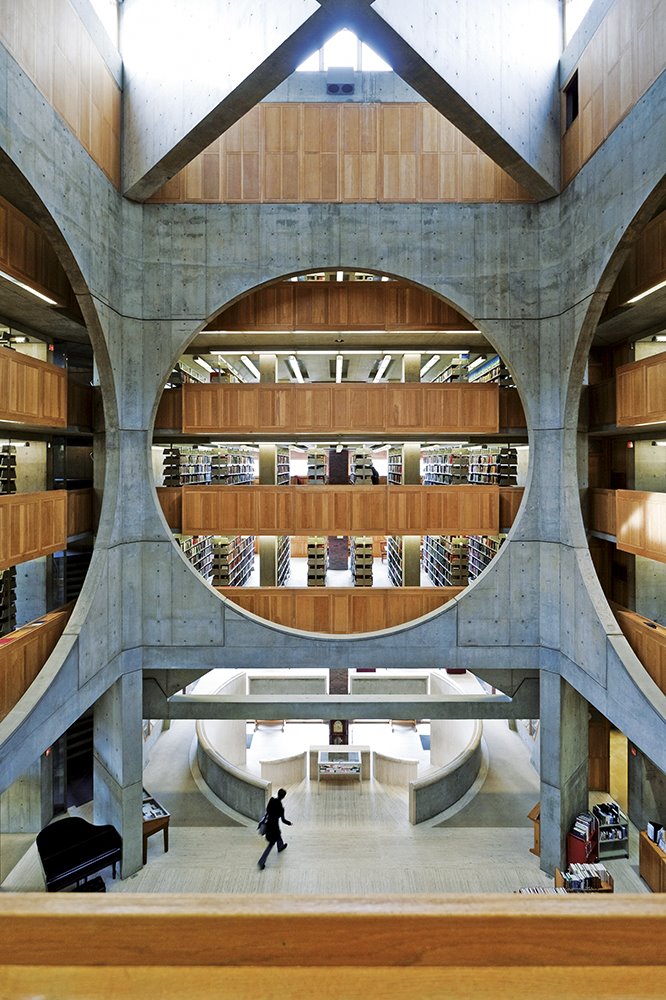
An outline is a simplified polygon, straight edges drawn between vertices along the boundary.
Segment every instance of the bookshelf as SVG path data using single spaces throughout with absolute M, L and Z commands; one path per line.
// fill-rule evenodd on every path
M 468 539 L 464 536 L 428 536 L 424 537 L 423 550 L 423 569 L 433 583 L 437 586 L 445 586 L 466 587 L 468 582 Z
M 5 636 L 12 632 L 16 627 L 16 567 L 10 567 L 0 571 L 0 636 Z
M 307 479 L 309 484 L 325 484 L 327 476 L 326 467 L 327 463 L 326 461 L 327 457 L 325 452 L 321 451 L 309 451 L 307 461 Z
M 517 452 L 515 448 L 504 448 L 494 452 L 486 451 L 472 454 L 469 459 L 468 478 L 469 483 L 478 483 L 486 485 L 511 486 L 517 485 Z
M 393 448 L 389 449 L 388 464 L 387 481 L 389 485 L 400 485 L 403 480 L 403 454 L 401 448 Z
M 254 455 L 250 451 L 234 450 L 234 451 L 214 453 L 211 462 L 211 481 L 216 484 L 225 485 L 236 485 L 253 484 L 256 472 Z
M 470 536 L 468 540 L 468 575 L 471 580 L 475 579 L 489 564 L 498 552 L 506 537 L 505 533 L 492 536 Z
M 648 836 L 648 831 L 642 830 L 639 836 L 639 875 L 647 884 L 653 892 L 666 893 L 666 852 Z
M 395 587 L 403 587 L 403 542 L 401 536 L 387 536 L 387 568 L 390 581 Z
M 163 453 L 163 465 L 164 485 L 168 487 L 176 487 L 184 485 L 206 484 L 212 482 L 212 453 L 200 451 L 196 449 L 172 448 L 164 448 Z
M 463 451 L 447 452 L 449 451 L 437 450 L 423 452 L 423 485 L 455 485 L 468 482 L 469 460 L 468 454 Z
M 212 540 L 212 552 L 211 556 L 212 572 L 213 586 L 242 586 L 246 583 L 254 568 L 254 558 L 255 536 L 215 536 Z
M 433 381 L 439 383 L 447 383 L 459 381 L 468 381 L 468 363 L 467 359 L 462 357 L 453 360 Z
M 277 586 L 284 586 L 290 574 L 291 560 L 291 541 L 290 536 L 279 536 L 277 540 Z
M 276 454 L 276 485 L 290 485 L 290 457 L 288 449 L 278 448 Z
M 197 536 L 174 534 L 175 537 L 185 556 L 196 570 L 209 582 L 211 582 L 213 573 L 213 545 L 211 536 Z
M 372 481 L 372 458 L 369 452 L 362 450 L 352 452 L 351 461 L 351 470 L 350 481 L 354 484 L 371 485 Z
M 503 387 L 513 388 L 514 384 L 509 371 L 504 363 L 498 355 L 494 355 L 481 364 L 476 366 L 469 374 L 468 379 L 470 383 L 475 382 L 484 382 L 497 384 Z
M 16 494 L 16 450 L 15 446 L 9 445 L 3 445 L 0 449 L 0 495 Z
M 373 580 L 373 537 L 363 536 L 351 538 L 351 569 L 355 587 L 367 587 L 372 586 Z
M 594 805 L 592 811 L 597 820 L 598 836 L 598 856 L 600 861 L 606 858 L 629 858 L 628 819 L 622 812 L 617 804 L 613 802 Z
M 325 583 L 327 564 L 327 541 L 325 537 L 309 537 L 307 544 L 307 587 L 324 587 Z

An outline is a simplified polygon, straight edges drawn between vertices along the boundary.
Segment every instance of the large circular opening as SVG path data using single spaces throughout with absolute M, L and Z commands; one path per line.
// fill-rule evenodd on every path
M 363 633 L 403 624 L 443 606 L 473 583 L 496 557 L 516 517 L 526 483 L 528 459 L 527 430 L 523 408 L 509 369 L 485 335 L 458 311 L 426 289 L 389 275 L 338 269 L 291 276 L 257 290 L 222 311 L 192 342 L 173 368 L 158 409 L 153 439 L 153 473 L 163 511 L 182 549 L 198 573 L 238 605 L 280 625 L 324 633 Z

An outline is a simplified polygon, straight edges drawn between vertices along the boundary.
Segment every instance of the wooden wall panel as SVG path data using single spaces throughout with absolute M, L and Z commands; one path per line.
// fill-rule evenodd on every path
M 666 421 L 666 351 L 619 367 L 616 374 L 616 422 L 618 426 L 635 426 Z
M 182 516 L 182 497 L 183 495 L 181 487 L 156 487 L 157 495 L 158 499 L 168 525 L 173 530 L 177 532 L 181 532 Z
M 93 387 L 76 382 L 69 379 L 67 385 L 67 426 L 92 429 L 93 417 Z
M 599 382 L 587 387 L 588 411 L 588 418 L 590 427 L 598 427 L 616 424 L 616 381 L 614 377 Z
M 632 247 L 622 267 L 604 308 L 603 316 L 613 313 L 633 297 L 666 279 L 666 210 L 662 212 L 649 222 Z
M 499 387 L 499 425 L 501 429 L 512 430 L 524 430 L 527 426 L 526 418 L 519 392 L 513 388 Z
M 666 65 L 666 48 L 663 44 L 664 0 L 644 0 L 629 3 L 624 0 L 616 0 L 584 50 L 577 65 L 579 85 L 579 115 L 566 131 L 565 98 L 562 94 L 562 181 L 567 184 L 657 78 Z
M 618 605 L 612 604 L 612 610 L 620 626 L 630 645 L 649 674 L 662 691 L 666 694 L 666 627 Z
M 613 536 L 616 535 L 616 491 L 611 489 L 592 488 L 588 489 L 588 528 L 592 531 L 596 531 Z
M 151 197 L 154 202 L 430 202 L 533 201 L 529 194 L 458 130 L 427 103 L 350 104 L 268 102 L 257 106 Z
M 398 330 L 475 330 L 474 326 L 450 305 L 428 291 L 399 281 L 383 282 L 289 282 L 285 281 L 258 290 L 230 306 L 209 323 L 206 330 L 241 331 L 253 330 L 262 331 L 330 330 L 349 329 L 393 331 Z
M 67 427 L 67 376 L 65 370 L 13 350 L 1 349 L 0 354 L 0 383 L 3 387 L 0 419 L 52 427 Z
M 515 521 L 524 495 L 524 487 L 499 487 L 499 521 L 500 531 L 507 531 Z
M 0 570 L 66 548 L 67 530 L 67 493 L 64 489 L 44 492 L 26 493 L 0 496 Z
M 391 534 L 497 534 L 500 522 L 500 495 L 498 486 L 423 487 L 419 486 L 212 486 L 182 486 L 182 531 L 186 534 L 226 534 L 233 533 L 263 535 L 284 534 L 292 536 L 358 534 L 384 535 Z M 158 492 L 167 518 L 178 516 L 174 503 L 161 487 Z
M 0 196 L 0 268 L 15 278 L 24 282 L 71 311 L 76 311 L 78 307 L 66 275 L 55 253 L 40 227 L 5 199 Z
M 616 490 L 616 528 L 617 548 L 661 562 L 666 562 L 666 493 L 660 493 L 631 490 Z
M 470 385 L 465 383 L 425 385 L 418 383 L 379 385 L 314 384 L 310 385 L 192 383 L 185 385 L 179 394 L 182 398 L 182 428 L 185 433 L 199 434 L 210 433 L 230 435 L 241 434 L 273 433 L 299 436 L 303 433 L 344 434 L 357 433 L 360 426 L 365 433 L 398 434 L 407 432 L 427 435 L 458 432 L 473 433 L 496 433 L 499 428 L 499 391 L 497 386 L 486 384 Z M 176 419 L 175 411 L 168 419 Z
M 38 624 L 32 623 L 16 630 L 0 640 L 0 721 L 16 705 L 41 670 L 63 632 L 74 606 L 73 602 L 43 616 Z
M 346 588 L 222 587 L 217 589 L 224 596 L 244 609 L 265 619 L 290 628 L 333 634 L 367 633 L 401 625 L 442 607 L 465 588 L 425 588 L 415 587 L 393 588 Z
M 121 91 L 69 0 L 21 0 L 21 3 L 3 3 L 0 21 L 0 40 L 116 187 L 120 186 L 120 127 Z M 10 9 L 13 15 L 6 16 Z
M 94 527 L 94 489 L 67 490 L 67 533 L 68 537 L 93 531 Z

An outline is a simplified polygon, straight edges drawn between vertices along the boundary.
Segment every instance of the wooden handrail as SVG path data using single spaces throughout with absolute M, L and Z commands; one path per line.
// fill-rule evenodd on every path
M 16 705 L 43 667 L 63 632 L 74 607 L 74 602 L 70 602 L 0 639 L 0 719 L 5 717 L 12 708 Z
M 393 996 L 398 992 L 424 997 L 514 998 L 528 991 L 545 1000 L 573 996 L 656 998 L 665 980 L 666 956 L 658 944 L 666 927 L 666 896 L 658 895 L 577 896 L 461 895 L 324 897 L 263 894 L 259 905 L 256 895 L 178 895 L 177 899 L 153 894 L 66 895 L 6 894 L 0 897 L 0 960 L 6 997 L 31 995 L 110 998 L 138 995 L 151 991 L 170 1000 L 186 993 L 197 1000 L 213 995 L 240 1000 L 275 995 L 294 1000 L 330 995 L 331 988 L 349 1000 Z

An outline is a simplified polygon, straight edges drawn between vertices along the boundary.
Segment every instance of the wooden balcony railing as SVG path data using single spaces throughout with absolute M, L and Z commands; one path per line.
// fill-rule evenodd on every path
M 12 350 L 2 349 L 0 353 L 0 384 L 3 388 L 0 407 L 0 419 L 31 425 L 58 427 L 67 427 L 67 406 L 68 388 L 66 370 Z
M 420 617 L 441 607 L 464 590 L 464 588 L 448 587 L 425 588 L 415 587 L 385 588 L 360 588 L 220 587 L 217 591 L 242 608 L 279 625 L 306 631 L 334 634 L 366 633 L 397 626 Z
M 63 632 L 74 606 L 74 601 L 19 629 L 0 639 L 0 719 L 4 718 L 17 703 L 41 670 Z
M 612 610 L 621 628 L 631 647 L 645 668 L 662 692 L 666 693 L 666 627 L 634 612 L 615 604 L 611 604 Z
M 661 562 L 666 562 L 666 493 L 662 493 L 632 490 L 616 490 L 616 536 L 618 549 Z
M 67 491 L 67 535 L 71 536 L 91 532 L 94 526 L 94 491 L 90 488 Z
M 616 490 L 591 488 L 588 491 L 588 528 L 592 531 L 597 531 L 609 535 L 616 535 Z
M 666 352 L 665 352 L 618 367 L 616 374 L 617 387 L 616 422 L 618 426 L 635 426 L 654 423 L 666 422 Z
M 63 490 L 4 495 L 0 497 L 0 570 L 66 548 L 67 530 L 67 491 Z

